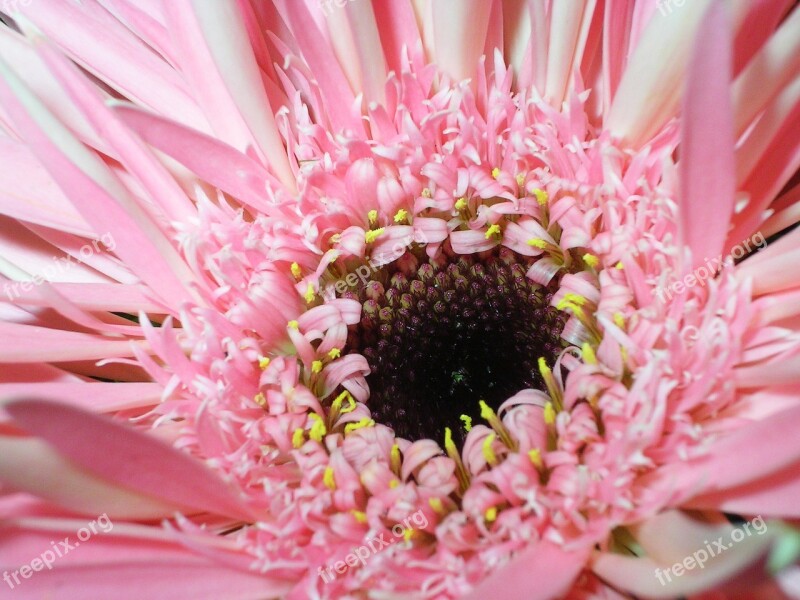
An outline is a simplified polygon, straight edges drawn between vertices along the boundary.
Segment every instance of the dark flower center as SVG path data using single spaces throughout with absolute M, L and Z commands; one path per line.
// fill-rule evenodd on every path
M 456 256 L 447 264 L 438 267 L 426 261 L 417 268 L 383 269 L 362 289 L 349 294 L 363 303 L 361 324 L 351 328 L 347 351 L 361 353 L 368 361 L 372 373 L 367 378 L 370 388 L 369 407 L 376 421 L 393 428 L 397 436 L 411 440 L 426 438 L 442 440 L 445 427 L 451 427 L 456 439 L 464 439 L 464 415 L 480 423 L 479 399 L 495 409 L 517 391 L 529 388 L 545 389 L 538 367 L 538 359 L 543 356 L 550 366 L 564 346 L 560 338 L 566 316 L 549 305 L 556 285 L 545 288 L 525 277 L 532 261 L 506 249 L 486 257 Z

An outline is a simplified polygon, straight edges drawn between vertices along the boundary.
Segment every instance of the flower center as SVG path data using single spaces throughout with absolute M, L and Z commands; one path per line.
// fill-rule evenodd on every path
M 416 267 L 383 271 L 356 294 L 363 306 L 362 321 L 349 332 L 348 351 L 362 353 L 372 370 L 367 378 L 370 388 L 369 406 L 375 420 L 393 428 L 397 436 L 411 440 L 443 438 L 445 427 L 451 427 L 462 440 L 471 420 L 479 421 L 479 401 L 483 400 L 495 410 L 507 399 L 518 391 L 529 388 L 545 389 L 537 364 L 541 356 L 551 365 L 565 345 L 559 338 L 567 315 L 549 305 L 558 283 L 545 288 L 527 278 L 526 273 L 533 261 L 504 248 L 481 260 L 473 255 L 452 257 L 449 263 L 436 265 L 426 262 Z

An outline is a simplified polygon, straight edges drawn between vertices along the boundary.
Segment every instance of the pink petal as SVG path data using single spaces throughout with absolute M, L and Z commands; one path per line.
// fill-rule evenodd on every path
M 733 122 L 729 87 L 731 79 L 731 37 L 729 19 L 722 4 L 714 2 L 701 23 L 689 68 L 689 77 L 685 93 L 680 165 L 681 184 L 680 195 L 680 219 L 683 242 L 692 249 L 694 267 L 700 264 L 708 257 L 717 255 L 721 250 L 727 233 L 729 218 L 734 206 L 734 151 Z
M 63 455 L 93 473 L 105 479 L 174 504 L 246 519 L 251 517 L 250 513 L 227 487 L 205 466 L 168 445 L 146 434 L 97 415 L 63 404 L 40 400 L 28 400 L 9 403 L 4 408 L 26 431 L 47 441 Z

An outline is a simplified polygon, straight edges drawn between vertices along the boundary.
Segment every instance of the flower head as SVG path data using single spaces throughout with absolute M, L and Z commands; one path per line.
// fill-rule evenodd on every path
M 108 516 L 120 525 L 24 584 L 29 590 L 118 595 L 116 575 L 136 573 L 152 597 L 409 597 L 599 598 L 612 593 L 674 598 L 717 587 L 765 553 L 784 525 L 763 518 L 798 518 L 798 369 L 796 233 L 766 242 L 796 222 L 798 97 L 795 59 L 800 13 L 784 3 L 614 3 L 416 2 L 178 2 L 158 3 L 39 0 L 22 6 L 0 33 L 0 100 L 7 153 L 0 210 L 8 224 L 3 335 L 5 429 L 0 434 L 0 480 L 16 492 L 0 500 L 8 524 L 0 534 L 14 569 L 49 535 L 76 530 L 74 514 Z M 736 547 L 681 577 L 672 567 L 720 535 Z M 752 18 L 762 25 L 754 38 L 743 33 Z M 744 535 L 730 514 L 755 527 Z M 88 583 L 87 568 L 107 575 Z

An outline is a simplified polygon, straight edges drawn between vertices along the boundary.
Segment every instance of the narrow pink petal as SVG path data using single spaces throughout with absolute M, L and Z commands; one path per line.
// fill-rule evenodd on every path
M 80 6 L 58 0 L 38 0 L 16 5 L 24 15 L 80 65 L 131 100 L 147 107 L 189 126 L 208 132 L 208 125 L 179 73 L 159 57 L 123 25 L 96 3 L 84 3 Z
M 561 546 L 545 540 L 540 540 L 518 554 L 509 565 L 499 568 L 491 575 L 484 580 L 467 596 L 465 600 L 483 600 L 487 598 L 501 598 L 505 600 L 542 600 L 560 597 L 568 591 L 583 568 L 591 551 L 590 546 L 569 552 L 564 550 Z
M 174 0 L 164 4 L 173 38 L 179 51 L 184 74 L 191 83 L 217 136 L 245 153 L 251 145 L 264 158 L 280 181 L 290 190 L 295 190 L 295 180 L 263 84 L 260 71 L 255 60 L 241 13 L 235 2 L 207 2 L 203 0 Z
M 115 252 L 145 282 L 172 307 L 179 307 L 192 296 L 186 286 L 193 279 L 193 275 L 170 242 L 127 193 L 101 160 L 73 137 L 32 94 L 8 67 L 0 61 L 0 98 L 34 153 L 69 197 L 75 207 L 93 228 L 97 236 L 110 234 L 115 242 Z M 112 189 L 118 196 L 112 198 Z
M 444 72 L 457 81 L 474 77 L 478 66 L 478 60 L 483 51 L 492 3 L 484 0 L 463 0 L 457 3 L 437 2 L 432 3 L 435 44 L 436 63 Z
M 183 507 L 114 484 L 87 471 L 66 460 L 48 445 L 37 439 L 0 435 L 0 477 L 6 489 L 26 491 L 76 513 L 92 515 L 107 513 L 114 518 L 145 519 L 158 519 L 170 516 Z
M 100 416 L 63 404 L 40 400 L 26 400 L 8 403 L 4 408 L 26 431 L 47 441 L 63 455 L 94 474 L 107 480 L 173 504 L 245 519 L 251 518 L 250 512 L 216 476 L 202 464 L 153 437 Z
M 21 220 L 39 224 L 85 237 L 90 237 L 93 233 L 92 229 L 75 209 L 47 172 L 24 144 L 8 138 L 0 138 L 0 155 L 4 156 L 0 164 L 0 213 Z
M 385 99 L 384 88 L 387 76 L 386 63 L 377 26 L 372 4 L 367 2 L 350 2 L 343 8 L 351 30 L 361 74 L 361 89 L 367 102 L 374 102 L 383 103 Z
M 99 311 L 137 313 L 141 311 L 148 313 L 162 313 L 166 310 L 163 305 L 153 301 L 144 291 L 144 286 L 140 286 L 112 283 L 51 283 L 56 291 L 74 304 L 86 310 Z M 20 302 L 28 305 L 39 306 L 44 304 L 43 300 L 33 290 L 25 291 L 18 287 Z
M 268 186 L 272 178 L 264 168 L 252 159 L 224 143 L 214 138 L 184 127 L 172 121 L 125 104 L 118 104 L 114 107 L 116 112 L 128 126 L 135 130 L 147 143 L 170 156 L 188 168 L 204 180 L 260 210 L 264 210 L 267 206 L 265 199 Z
M 72 383 L 54 382 L 40 382 L 10 383 L 2 382 L 0 386 L 0 398 L 10 398 L 28 395 L 45 398 L 51 398 L 90 411 L 108 413 L 156 405 L 160 400 L 164 390 L 160 384 L 151 382 L 130 383 L 118 382 L 111 383 L 99 382 L 76 382 Z
M 420 34 L 411 4 L 407 2 L 375 2 L 372 6 L 388 68 L 397 73 L 401 72 L 401 67 L 403 63 L 403 46 L 408 47 L 412 52 L 421 42 Z
M 686 503 L 686 508 L 703 509 L 712 509 L 737 514 L 756 514 L 764 517 L 785 518 L 800 518 L 800 461 L 767 477 L 737 487 L 698 496 Z
M 587 0 L 576 0 L 572 2 L 556 2 L 551 5 L 549 45 L 547 56 L 547 76 L 544 97 L 555 106 L 559 106 L 565 98 L 569 84 L 573 76 L 573 68 L 580 63 L 580 59 L 582 55 L 582 46 L 585 42 L 587 31 L 585 23 L 591 20 L 595 2 Z
M 700 25 L 689 68 L 689 75 L 684 97 L 682 128 L 681 154 L 679 166 L 681 179 L 680 198 L 680 217 L 682 240 L 692 249 L 693 267 L 702 264 L 709 256 L 716 256 L 721 250 L 728 230 L 729 216 L 733 211 L 735 190 L 733 122 L 730 91 L 732 61 L 729 17 L 721 3 L 714 2 Z
M 603 97 L 604 113 L 607 113 L 610 108 L 628 61 L 628 50 L 630 39 L 630 33 L 635 4 L 635 0 L 607 0 L 605 5 L 603 47 Z
M 623 589 L 636 596 L 671 599 L 712 589 L 737 573 L 759 558 L 765 551 L 771 539 L 770 535 L 752 535 L 735 544 L 732 548 L 708 560 L 703 568 L 686 569 L 680 577 L 670 572 L 669 579 L 664 571 L 674 565 L 660 563 L 650 558 L 637 558 L 604 552 L 596 554 L 593 563 L 593 571 L 611 585 Z M 706 543 L 699 539 L 693 548 L 692 552 L 706 549 Z M 702 538 L 703 540 L 716 539 L 725 529 L 721 527 L 716 536 Z M 669 535 L 677 535 L 674 531 Z M 694 556 L 690 553 L 684 556 Z
M 49 362 L 58 362 L 133 356 L 132 342 L 119 338 L 111 338 L 98 335 L 4 322 L 0 322 L 0 338 L 3 342 L 0 346 L 0 361 L 17 364 L 42 361 Z
M 187 548 L 188 538 L 175 536 L 171 539 L 162 531 L 151 527 L 126 525 L 114 522 L 112 517 L 110 530 L 104 520 L 96 526 L 98 532 L 76 547 L 77 530 L 87 526 L 88 520 L 49 521 L 34 519 L 8 523 L 0 532 L 0 544 L 5 549 L 0 561 L 0 571 L 13 571 L 34 557 L 53 547 L 50 541 L 68 539 L 73 548 L 54 560 L 51 569 L 43 569 L 21 583 L 15 591 L 29 598 L 57 598 L 65 600 L 84 600 L 88 598 L 111 598 L 124 600 L 193 598 L 199 600 L 255 600 L 282 597 L 290 590 L 290 584 L 246 569 L 247 556 L 231 551 L 204 556 Z
M 795 10 L 753 58 L 736 80 L 733 87 L 733 93 L 736 123 L 735 128 L 737 138 L 741 136 L 755 118 L 777 94 L 784 87 L 800 72 L 800 12 Z

